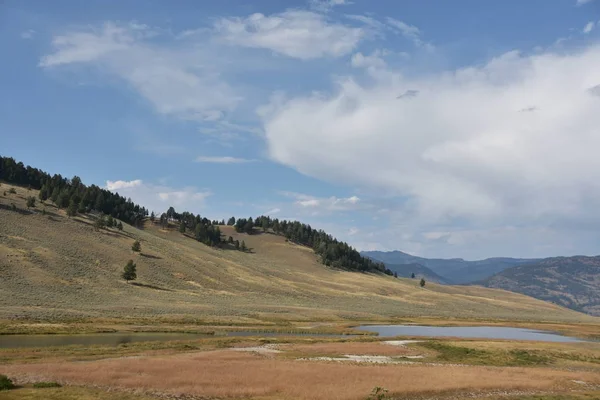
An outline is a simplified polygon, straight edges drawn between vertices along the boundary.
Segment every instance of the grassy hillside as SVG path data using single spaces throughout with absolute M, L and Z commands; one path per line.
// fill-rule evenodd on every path
M 545 259 L 537 263 L 524 265 L 508 269 L 482 282 L 485 286 L 510 290 L 555 303 L 580 311 L 595 315 L 600 317 L 600 257 L 573 256 L 575 257 L 561 257 Z
M 427 282 L 431 282 L 445 284 L 450 284 L 450 282 L 445 278 L 437 274 L 432 270 L 420 264 L 416 263 L 409 264 L 386 264 L 386 267 L 397 274 L 400 278 L 410 278 L 415 273 L 415 279 L 419 279 L 424 278 Z
M 141 230 L 125 224 L 125 230 L 94 230 L 92 216 L 68 218 L 64 212 L 49 204 L 43 205 L 38 202 L 32 211 L 27 211 L 26 196 L 37 196 L 36 191 L 1 183 L 0 194 L 0 319 L 23 319 L 62 320 L 112 318 L 124 319 L 141 317 L 170 320 L 178 319 L 210 323 L 321 320 L 378 320 L 402 316 L 428 316 L 499 319 L 585 321 L 592 318 L 555 305 L 510 292 L 479 287 L 458 287 L 429 284 L 424 288 L 418 288 L 418 280 L 402 279 L 381 275 L 342 271 L 328 268 L 319 263 L 312 250 L 286 242 L 283 237 L 267 233 L 251 235 L 237 233 L 230 227 L 222 227 L 223 234 L 244 241 L 252 251 L 248 253 L 209 247 L 178 232 L 176 228 L 164 230 L 146 220 Z M 126 284 L 120 276 L 128 258 L 137 262 L 138 280 L 133 284 Z M 133 253 L 130 248 L 135 239 L 141 242 L 142 254 Z M 8 192 L 10 187 L 17 189 L 15 195 Z

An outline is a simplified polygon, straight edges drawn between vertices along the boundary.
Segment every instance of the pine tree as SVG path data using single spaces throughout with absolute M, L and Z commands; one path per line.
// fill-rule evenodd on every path
M 239 240 L 235 240 L 235 249 L 238 250 L 240 249 L 240 244 Z
M 123 279 L 127 281 L 135 280 L 137 277 L 136 268 L 136 264 L 132 261 L 134 260 L 129 260 L 124 268 L 124 270 L 122 274 Z
M 155 221 L 155 213 L 153 212 L 151 212 L 150 217 L 150 221 L 153 222 Z
M 242 241 L 241 244 L 240 249 L 245 252 L 247 249 L 245 242 L 246 241 Z
M 234 241 L 232 236 L 229 236 L 228 241 L 229 244 L 233 244 Z
M 69 205 L 67 209 L 67 215 L 70 217 L 76 216 L 78 211 L 78 207 L 77 203 L 75 203 L 74 199 L 71 199 Z
M 106 227 L 106 223 L 105 216 L 103 215 L 99 215 L 96 220 L 94 224 L 94 228 L 97 230 L 102 229 Z
M 398 276 L 397 272 L 394 272 L 394 276 L 393 274 L 394 278 L 398 278 Z
M 117 226 L 118 230 L 121 231 L 123 230 L 123 225 L 121 221 L 120 220 Z
M 425 286 L 426 282 L 423 278 L 420 280 L 420 286 L 423 287 Z
M 184 221 L 180 222 L 179 228 L 179 232 L 181 233 L 185 233 L 186 231 L 186 227 L 184 222 L 182 222 Z
M 230 217 L 227 223 L 227 225 L 231 226 L 235 225 L 236 221 L 235 217 L 231 217 L 231 219 Z
M 412 273 L 411 276 L 412 279 L 416 278 L 415 277 L 415 273 Z
M 115 224 L 113 217 L 109 214 L 106 221 L 106 224 L 108 228 L 112 228 Z
M 139 241 L 137 240 L 133 243 L 132 247 L 132 251 L 137 252 L 141 252 L 141 245 Z

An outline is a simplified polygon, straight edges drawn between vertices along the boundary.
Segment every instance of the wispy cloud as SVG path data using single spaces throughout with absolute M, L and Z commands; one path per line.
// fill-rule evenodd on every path
M 230 164 L 234 164 L 243 163 L 254 162 L 257 160 L 251 159 L 247 159 L 228 156 L 198 156 L 195 160 L 195 162 L 202 163 L 207 163 Z
M 401 35 L 410 40 L 411 40 L 416 47 L 423 48 L 429 51 L 433 51 L 435 47 L 431 44 L 423 41 L 421 37 L 422 33 L 418 27 L 411 25 L 399 20 L 389 17 L 385 19 L 389 25 L 398 31 Z
M 595 0 L 577 0 L 576 3 L 577 6 L 580 6 L 585 4 L 590 3 Z
M 34 39 L 32 38 L 36 35 L 36 31 L 31 29 L 30 29 L 21 33 L 20 36 L 22 39 Z
M 309 3 L 310 8 L 316 11 L 323 12 L 328 12 L 333 8 L 337 6 L 347 5 L 352 4 L 349 0 L 310 0 Z
M 595 26 L 595 22 L 591 21 L 586 24 L 582 32 L 585 34 L 587 34 L 591 33 Z
M 265 15 L 258 13 L 245 17 L 233 17 L 220 19 L 215 24 L 215 29 L 221 40 L 226 43 L 243 47 L 267 49 L 286 56 L 305 60 L 326 57 L 339 57 L 349 53 L 355 48 L 364 36 L 364 30 L 329 21 L 323 14 L 310 11 L 298 10 L 289 10 L 279 14 Z
M 176 46 L 165 37 L 167 43 L 151 41 L 161 33 L 146 26 L 135 23 L 124 24 L 107 22 L 100 26 L 75 29 L 54 37 L 52 43 L 55 51 L 42 57 L 38 65 L 43 68 L 58 68 L 65 65 L 75 64 L 94 67 L 115 75 L 127 83 L 143 97 L 152 104 L 159 113 L 186 119 L 210 121 L 221 118 L 225 112 L 234 109 L 241 98 L 235 92 L 221 77 L 214 62 L 214 55 L 205 54 L 205 49 L 197 43 L 183 43 Z M 211 63 L 205 62 L 205 57 L 210 57 Z
M 316 211 L 345 211 L 358 208 L 360 205 L 361 199 L 356 196 L 352 196 L 345 198 L 341 198 L 334 196 L 321 198 L 300 193 L 284 191 L 280 191 L 279 194 L 283 196 L 295 199 L 294 204 L 295 205 L 305 209 L 310 209 Z

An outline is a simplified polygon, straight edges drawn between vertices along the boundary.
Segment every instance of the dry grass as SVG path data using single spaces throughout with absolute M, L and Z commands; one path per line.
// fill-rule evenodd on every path
M 61 388 L 46 388 L 42 389 L 28 388 L 23 388 L 4 392 L 0 391 L 0 400 L 150 400 L 150 397 L 136 395 L 122 392 L 123 391 L 114 392 L 82 387 L 63 387 Z
M 364 399 L 375 385 L 386 387 L 392 393 L 400 395 L 462 391 L 522 390 L 533 391 L 568 390 L 578 387 L 574 380 L 584 381 L 591 384 L 600 384 L 600 374 L 585 371 L 572 372 L 550 369 L 473 367 L 469 366 L 457 367 L 426 365 L 396 365 L 390 366 L 284 360 L 252 354 L 221 350 L 192 354 L 171 356 L 131 358 L 80 363 L 52 363 L 6 366 L 0 367 L 0 372 L 16 378 L 19 382 L 26 380 L 52 380 L 64 383 L 116 388 L 124 390 L 139 389 L 149 393 L 166 393 L 227 398 L 242 397 L 268 399 Z
M 110 320 L 114 323 L 251 325 L 278 326 L 299 322 L 389 321 L 399 317 L 424 316 L 536 321 L 542 318 L 551 321 L 596 323 L 596 319 L 547 303 L 514 293 L 477 287 L 428 285 L 423 290 L 412 280 L 331 270 L 320 264 L 311 250 L 288 243 L 281 237 L 270 234 L 245 235 L 236 233 L 229 227 L 223 227 L 223 234 L 245 241 L 254 253 L 209 248 L 173 230 L 165 232 L 149 222 L 142 231 L 126 225 L 124 232 L 111 231 L 95 232 L 88 217 L 69 218 L 53 206 L 38 204 L 32 213 L 11 211 L 9 205 L 13 202 L 23 211 L 27 195 L 37 195 L 36 191 L 17 188 L 17 193 L 0 196 L 0 266 L 3 278 L 0 300 L 0 320 L 31 322 L 95 323 L 100 320 Z M 128 258 L 134 258 L 138 268 L 139 286 L 125 284 L 119 276 Z M 131 254 L 131 244 L 135 239 L 141 242 L 143 255 Z M 40 210 L 45 207 L 48 215 L 42 215 Z M 49 330 L 62 328 L 45 326 Z M 38 329 L 29 325 L 27 329 Z
M 326 356 L 334 357 L 347 354 L 358 355 L 402 356 L 423 354 L 421 352 L 408 347 L 388 345 L 382 342 L 331 342 L 329 343 L 303 344 L 298 344 L 286 346 L 285 350 L 297 356 L 303 357 Z

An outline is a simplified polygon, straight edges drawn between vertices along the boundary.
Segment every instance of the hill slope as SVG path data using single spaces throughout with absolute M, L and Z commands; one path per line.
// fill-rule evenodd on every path
M 25 198 L 38 193 L 17 187 L 17 193 L 0 196 L 0 273 L 2 277 L 0 288 L 0 319 L 31 318 L 58 320 L 146 317 L 156 319 L 184 319 L 215 323 L 302 320 L 374 320 L 399 316 L 426 316 L 568 321 L 585 321 L 591 317 L 522 295 L 484 287 L 458 287 L 429 284 L 421 290 L 417 280 L 398 279 L 380 274 L 366 274 L 332 269 L 320 264 L 312 249 L 288 243 L 283 237 L 268 233 L 251 235 L 237 233 L 230 227 L 222 226 L 223 234 L 245 241 L 252 253 L 208 247 L 178 232 L 175 228 L 165 230 L 146 220 L 142 230 L 126 225 L 124 230 L 94 230 L 91 216 L 69 218 L 54 206 L 38 204 L 31 212 L 26 211 Z M 137 285 L 127 284 L 119 277 L 126 262 L 131 258 L 137 263 L 138 275 Z M 130 250 L 134 239 L 141 242 L 142 254 L 135 254 Z M 0 194 L 12 186 L 2 183 Z M 16 211 L 11 210 L 11 203 L 15 203 Z
M 414 272 L 416 279 L 424 278 L 427 282 L 431 282 L 443 284 L 450 284 L 450 282 L 445 278 L 437 274 L 429 268 L 417 263 L 412 263 L 408 264 L 386 264 L 386 267 L 397 274 L 401 278 L 410 278 Z
M 481 282 L 484 286 L 504 289 L 521 293 L 594 315 L 600 316 L 600 257 L 573 256 L 575 257 L 561 257 L 545 259 L 537 263 L 524 265 L 508 269 Z
M 535 259 L 520 259 L 503 257 L 489 258 L 484 260 L 468 261 L 459 258 L 455 259 L 431 259 L 415 256 L 399 251 L 384 252 L 380 251 L 368 251 L 362 253 L 363 255 L 390 265 L 399 264 L 412 264 L 416 263 L 427 267 L 450 282 L 460 284 L 474 282 L 484 279 L 504 270 L 511 267 L 522 264 L 539 261 Z

